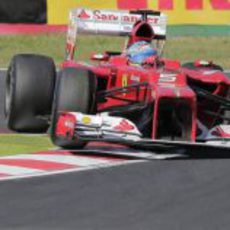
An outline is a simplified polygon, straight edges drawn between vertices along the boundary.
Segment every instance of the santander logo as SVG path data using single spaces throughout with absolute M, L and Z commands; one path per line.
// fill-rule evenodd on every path
M 78 15 L 77 17 L 81 19 L 88 19 L 92 17 L 88 14 L 87 14 L 85 10 L 82 10 Z
M 127 131 L 135 129 L 134 128 L 134 126 L 132 125 L 124 119 L 118 124 L 118 125 L 114 127 L 114 130 L 121 131 Z
M 132 24 L 139 20 L 141 16 L 137 15 L 124 14 L 120 15 L 120 13 L 105 11 L 97 10 L 91 11 L 87 11 L 83 9 L 78 13 L 77 17 L 83 20 L 88 20 L 93 19 L 97 21 L 111 22 L 118 21 L 116 22 L 120 21 L 126 23 L 132 23 Z M 158 23 L 159 19 L 159 17 L 156 17 L 152 16 L 154 17 L 149 17 L 148 20 L 149 23 Z

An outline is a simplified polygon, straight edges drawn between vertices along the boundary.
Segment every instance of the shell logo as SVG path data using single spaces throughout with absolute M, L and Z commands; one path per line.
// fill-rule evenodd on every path
M 81 19 L 89 19 L 91 16 L 87 14 L 85 10 L 83 9 L 77 17 Z
M 91 118 L 88 116 L 84 116 L 81 121 L 83 124 L 87 125 L 91 123 Z
M 128 77 L 125 73 L 122 77 L 122 85 L 121 83 L 122 87 L 127 87 L 128 85 Z

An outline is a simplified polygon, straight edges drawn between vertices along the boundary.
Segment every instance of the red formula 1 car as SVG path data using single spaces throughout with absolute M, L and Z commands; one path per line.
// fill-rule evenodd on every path
M 182 65 L 179 61 L 166 59 L 161 57 L 163 46 L 166 36 L 166 16 L 159 12 L 144 10 L 130 12 L 101 10 L 76 9 L 70 12 L 70 23 L 67 34 L 66 59 L 61 65 L 61 69 L 56 76 L 55 66 L 51 58 L 38 55 L 16 55 L 12 60 L 7 75 L 5 105 L 5 111 L 9 128 L 21 132 L 44 132 L 50 127 L 51 138 L 56 145 L 66 148 L 81 148 L 90 140 L 102 140 L 120 142 L 128 140 L 151 140 L 163 143 L 183 141 L 191 143 L 198 141 L 217 140 L 230 137 L 230 132 L 228 112 L 230 105 L 229 97 L 230 81 L 221 68 L 211 62 L 199 61 Z M 77 35 L 81 33 L 129 36 L 123 52 L 106 52 L 102 54 L 95 54 L 90 58 L 96 63 L 90 64 L 73 60 Z

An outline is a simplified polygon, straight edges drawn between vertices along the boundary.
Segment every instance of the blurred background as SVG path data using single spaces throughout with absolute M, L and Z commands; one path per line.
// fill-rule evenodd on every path
M 120 9 L 124 10 L 133 9 L 143 9 L 148 8 L 165 12 L 168 16 L 168 39 L 164 55 L 167 57 L 181 60 L 183 62 L 198 59 L 212 60 L 221 65 L 226 69 L 230 69 L 230 0 L 108 0 L 45 0 L 0 0 L 0 48 L 1 52 L 0 67 L 6 67 L 11 57 L 17 53 L 40 53 L 52 56 L 57 64 L 61 62 L 64 58 L 65 38 L 66 25 L 68 24 L 68 13 L 70 9 L 80 7 L 96 9 Z M 110 38 L 90 36 L 84 37 L 80 36 L 76 58 L 83 60 L 87 60 L 90 52 L 94 51 L 113 50 L 120 50 L 123 46 L 124 38 L 113 38 L 112 43 Z

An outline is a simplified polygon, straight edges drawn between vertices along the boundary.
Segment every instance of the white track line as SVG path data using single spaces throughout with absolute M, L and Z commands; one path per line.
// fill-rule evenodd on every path
M 1 178 L 0 179 L 1 182 L 6 181 L 18 180 L 21 179 L 38 178 L 46 176 L 53 176 L 58 175 L 71 173 L 83 171 L 97 170 L 105 168 L 112 168 L 124 165 L 132 164 L 136 163 L 145 162 L 142 160 L 131 160 L 133 161 L 117 162 L 113 162 L 101 165 L 97 165 L 85 167 L 81 167 L 77 168 L 63 170 L 53 171 L 46 171 L 34 174 L 28 175 L 30 174 L 12 176 L 4 178 L 5 177 Z
M 0 164 L 0 173 L 2 173 L 12 175 L 18 175 L 27 174 L 42 173 L 46 171 L 40 170 L 29 168 L 16 166 L 4 165 Z
M 78 156 L 59 155 L 55 154 L 21 154 L 23 155 L 18 155 L 0 158 L 1 159 L 7 159 L 28 160 L 26 159 L 33 160 L 39 160 L 49 162 L 62 163 L 67 164 L 84 167 L 87 166 L 98 164 L 101 164 L 110 162 L 113 160 L 105 159 L 100 159 L 88 157 Z
M 102 154 L 108 155 L 116 157 L 131 157 L 139 159 L 151 160 L 161 160 L 174 158 L 178 158 L 185 157 L 185 155 L 181 152 L 172 153 L 162 154 L 156 153 L 152 151 L 151 152 L 146 150 L 147 151 L 140 151 L 133 149 L 126 150 L 122 151 L 123 150 L 113 150 L 109 151 L 105 150 L 101 150 L 100 148 L 98 149 L 84 149 L 77 151 L 79 150 L 75 150 L 71 151 L 77 153 L 75 154 L 93 153 L 97 154 L 99 151 L 101 155 Z M 61 151 L 63 150 L 58 150 Z

